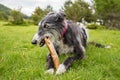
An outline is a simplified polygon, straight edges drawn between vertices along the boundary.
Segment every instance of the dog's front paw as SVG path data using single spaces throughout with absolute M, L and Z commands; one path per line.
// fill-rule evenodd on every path
M 47 70 L 46 69 L 45 73 L 54 74 L 54 69 L 52 68 Z
M 66 69 L 64 64 L 60 64 L 56 72 L 56 74 L 61 74 L 67 71 L 66 70 Z

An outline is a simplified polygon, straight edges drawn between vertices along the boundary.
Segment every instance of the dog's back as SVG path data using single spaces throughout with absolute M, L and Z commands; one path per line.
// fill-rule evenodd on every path
M 87 39 L 88 39 L 87 31 L 85 25 L 81 23 L 81 24 L 77 24 L 72 21 L 68 21 L 68 24 L 70 29 L 71 28 L 71 31 L 68 32 L 69 33 L 71 32 L 71 35 L 74 34 L 74 37 L 78 38 L 79 41 L 81 41 L 81 43 L 83 46 L 86 47 L 87 44 Z M 75 39 L 75 38 L 73 38 L 73 36 L 72 36 L 72 39 Z M 72 31 L 72 32 L 71 31 Z

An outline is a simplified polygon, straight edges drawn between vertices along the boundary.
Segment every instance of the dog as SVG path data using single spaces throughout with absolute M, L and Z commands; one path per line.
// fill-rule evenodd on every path
M 32 40 L 32 44 L 37 44 L 41 47 L 44 46 L 45 42 L 44 39 L 45 37 L 49 37 L 54 46 L 56 51 L 59 56 L 61 55 L 59 54 L 73 54 L 73 55 L 68 57 L 62 64 L 60 64 L 56 72 L 56 74 L 61 74 L 67 71 L 68 69 L 72 64 L 75 60 L 79 60 L 84 59 L 85 55 L 85 49 L 87 45 L 87 40 L 88 38 L 86 29 L 83 24 L 82 26 L 81 26 L 70 20 L 67 20 L 66 18 L 66 14 L 63 12 L 51 12 L 49 13 L 41 20 L 39 24 L 39 28 L 37 32 L 34 36 Z M 53 69 L 55 69 L 54 64 L 52 58 L 50 54 L 48 54 L 46 60 L 47 58 L 46 62 L 47 60 L 46 67 L 46 72 L 49 73 L 53 74 L 55 70 Z

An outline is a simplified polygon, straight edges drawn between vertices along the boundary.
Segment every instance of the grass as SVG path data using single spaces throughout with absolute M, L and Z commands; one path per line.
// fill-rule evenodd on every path
M 27 26 L 12 26 L 6 25 L 5 26 L 6 22 L 0 22 L 0 80 L 120 80 L 120 74 L 119 76 L 120 70 L 120 50 L 119 46 L 120 42 L 120 31 L 108 30 L 91 30 L 89 31 L 90 35 L 90 41 L 94 41 L 107 45 L 111 45 L 111 49 L 108 49 L 98 48 L 91 45 L 88 46 L 86 52 L 86 59 L 82 61 L 76 61 L 66 73 L 61 75 L 52 75 L 46 74 L 44 73 L 45 69 L 45 64 L 46 60 L 45 59 L 48 51 L 46 47 L 40 48 L 31 44 L 31 40 L 38 27 L 36 26 L 31 25 Z M 63 59 L 67 57 L 66 55 L 64 58 L 59 58 L 62 59 Z

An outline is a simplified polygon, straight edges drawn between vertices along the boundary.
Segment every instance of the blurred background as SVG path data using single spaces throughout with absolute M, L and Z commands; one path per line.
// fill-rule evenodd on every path
M 76 22 L 81 22 L 88 25 L 88 29 L 89 28 L 95 29 L 101 27 L 99 28 L 116 29 L 120 29 L 120 22 L 119 24 L 120 18 L 120 0 L 0 0 L 0 20 L 8 21 L 10 25 L 11 24 L 16 24 L 14 25 L 21 24 L 33 24 L 38 25 L 38 24 L 42 17 L 44 17 L 47 13 L 51 11 L 55 11 L 60 12 L 58 11 L 63 11 L 66 13 L 67 17 L 67 19 L 70 19 Z M 100 25 L 102 26 L 99 26 Z

